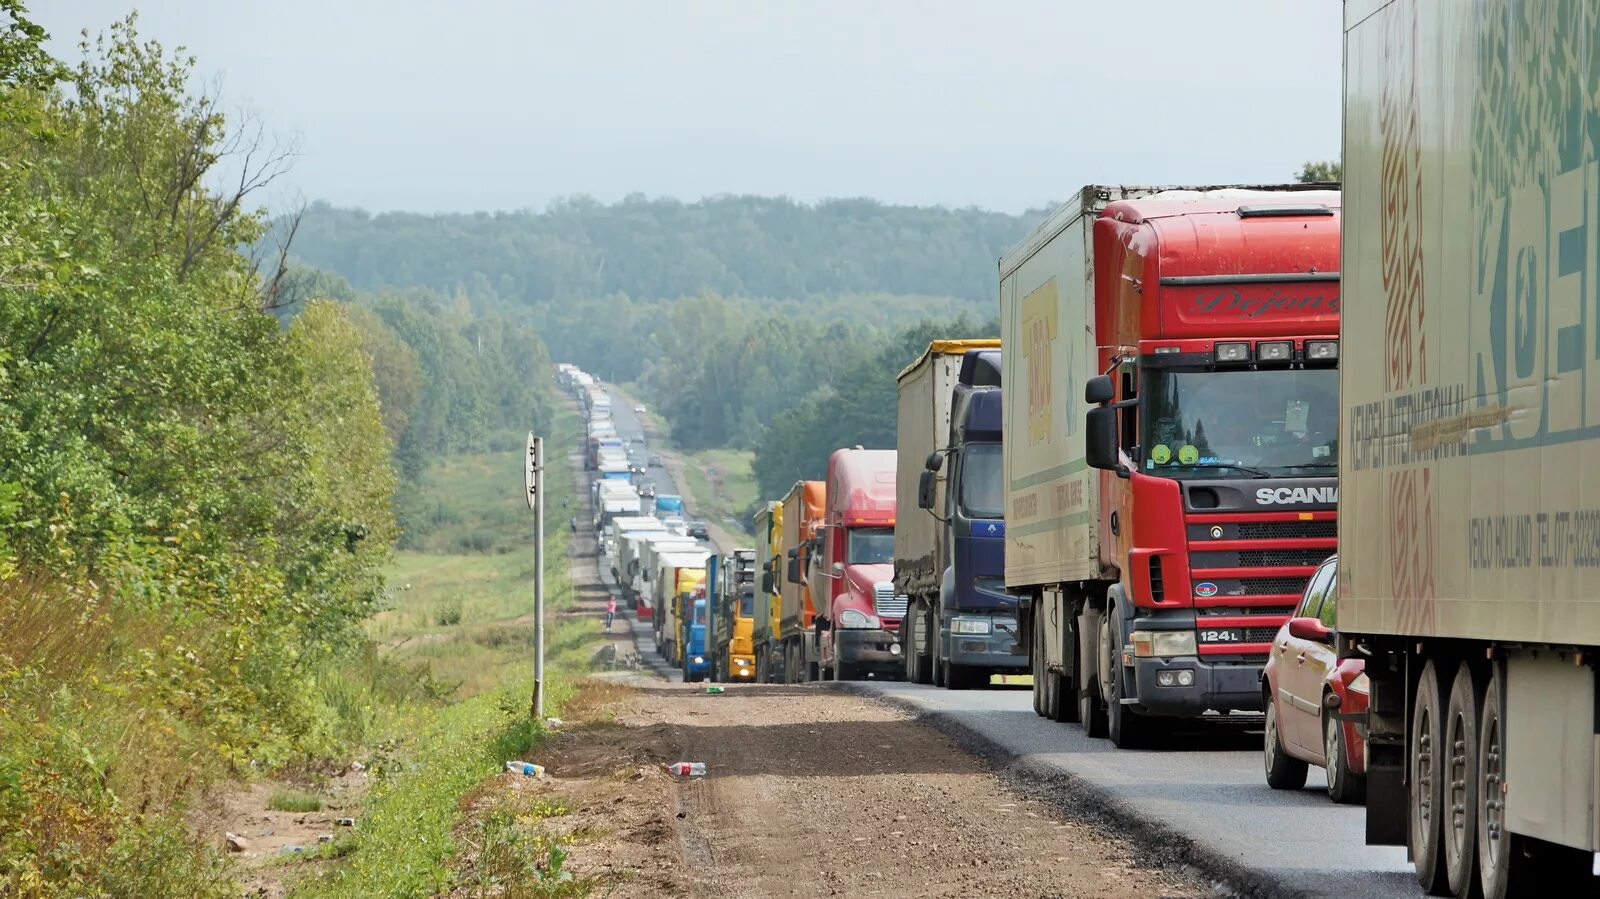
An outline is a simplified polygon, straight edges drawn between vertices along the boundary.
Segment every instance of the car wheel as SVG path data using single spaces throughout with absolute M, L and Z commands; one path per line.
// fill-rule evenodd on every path
M 1263 757 L 1266 781 L 1270 788 L 1281 790 L 1298 790 L 1304 787 L 1307 779 L 1309 767 L 1307 763 L 1288 755 L 1282 744 L 1275 701 L 1270 696 L 1265 703 L 1265 730 L 1263 744 Z
M 1330 715 L 1325 715 L 1322 722 L 1329 797 L 1337 804 L 1350 804 L 1361 802 L 1365 796 L 1365 777 L 1352 770 L 1350 757 L 1342 723 Z

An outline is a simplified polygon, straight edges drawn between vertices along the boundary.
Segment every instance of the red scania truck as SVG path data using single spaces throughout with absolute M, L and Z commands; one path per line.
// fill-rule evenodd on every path
M 1251 188 L 1087 187 L 999 261 L 1004 379 L 1011 394 L 1003 408 L 1007 590 L 1019 596 L 1019 616 L 1029 653 L 1036 711 L 1127 747 L 1143 743 L 1177 718 L 1262 709 L 1261 674 L 1273 636 L 1292 610 L 1315 567 L 1336 549 L 1340 194 L 1321 185 Z

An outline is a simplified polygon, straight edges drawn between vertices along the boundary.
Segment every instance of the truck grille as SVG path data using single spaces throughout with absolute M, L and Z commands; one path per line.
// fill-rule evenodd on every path
M 888 580 L 875 585 L 874 592 L 874 605 L 876 614 L 882 618 L 899 619 L 905 617 L 909 600 L 903 595 L 896 595 L 893 583 Z
M 1248 595 L 1301 594 L 1309 578 L 1297 577 L 1287 578 L 1252 578 L 1239 580 L 1238 584 L 1241 589 L 1237 595 Z
M 1230 551 L 1197 551 L 1191 555 L 1191 565 L 1196 568 L 1271 567 L 1306 567 L 1318 565 L 1334 552 L 1330 549 L 1318 548 L 1302 549 L 1289 548 Z
M 1236 539 L 1280 539 L 1333 538 L 1337 536 L 1337 521 L 1312 521 L 1306 522 L 1296 521 L 1294 522 L 1250 522 L 1238 524 Z

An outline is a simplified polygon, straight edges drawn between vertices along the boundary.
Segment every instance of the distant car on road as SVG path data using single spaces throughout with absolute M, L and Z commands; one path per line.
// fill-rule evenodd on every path
M 1311 764 L 1327 768 L 1328 794 L 1337 803 L 1355 803 L 1365 800 L 1365 733 L 1363 720 L 1369 701 L 1368 679 L 1364 673 L 1364 661 L 1358 658 L 1338 659 L 1337 648 L 1338 565 L 1336 556 L 1325 561 L 1310 580 L 1293 617 L 1280 627 L 1270 650 L 1263 677 L 1266 720 L 1263 754 L 1266 782 L 1274 789 L 1302 789 Z
M 640 404 L 634 406 L 634 410 L 633 411 L 637 414 L 645 414 L 647 410 L 645 406 Z
M 651 454 L 649 458 L 649 465 L 652 467 L 663 467 L 664 463 L 660 454 Z
M 686 531 L 686 523 L 682 518 L 672 517 L 662 519 L 665 529 L 672 533 L 683 535 Z
M 691 522 L 686 524 L 686 532 L 687 536 L 704 540 L 709 540 L 709 532 L 707 527 L 704 523 L 698 522 Z
M 653 482 L 645 481 L 639 485 L 639 494 L 641 498 L 654 498 L 656 495 L 656 488 Z
M 630 473 L 634 475 L 642 475 L 646 473 L 646 468 L 633 462 L 629 467 Z

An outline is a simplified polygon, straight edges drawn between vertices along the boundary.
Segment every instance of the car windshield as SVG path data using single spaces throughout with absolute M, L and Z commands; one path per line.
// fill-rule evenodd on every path
M 1252 477 L 1337 471 L 1338 423 L 1338 371 L 1331 368 L 1300 370 L 1222 371 L 1189 372 L 1156 370 L 1147 371 L 1141 415 L 1144 431 L 1141 441 L 1144 471 L 1174 477 Z
M 861 527 L 848 530 L 848 548 L 847 559 L 849 564 L 893 563 L 894 545 L 893 529 L 885 527 Z
M 960 504 L 962 513 L 970 518 L 1002 518 L 1005 498 L 1003 489 L 1001 447 L 997 444 L 979 444 L 962 449 L 961 490 Z

